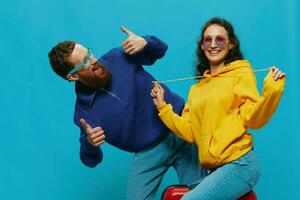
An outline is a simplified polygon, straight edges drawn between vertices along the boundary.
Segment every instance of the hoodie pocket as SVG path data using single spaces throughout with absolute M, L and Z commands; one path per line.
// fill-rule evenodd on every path
M 218 160 L 216 158 L 212 153 L 210 148 L 209 147 L 210 142 L 211 138 L 211 136 L 201 136 L 203 137 L 199 137 L 197 141 L 198 145 L 198 148 L 199 152 L 198 152 L 201 164 L 202 165 L 205 167 L 212 167 L 217 165 L 218 164 Z

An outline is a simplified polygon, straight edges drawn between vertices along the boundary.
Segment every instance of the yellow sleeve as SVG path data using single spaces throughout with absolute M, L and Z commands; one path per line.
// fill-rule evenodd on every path
M 164 101 L 164 105 L 159 109 L 159 114 L 158 114 L 160 118 L 167 127 L 174 133 L 179 137 L 186 141 L 190 143 L 194 143 L 194 140 L 192 132 L 191 124 L 189 116 L 189 107 L 187 102 L 182 112 L 182 116 L 177 115 L 173 110 L 172 105 L 170 104 L 166 104 Z
M 235 85 L 235 93 L 238 97 L 239 106 L 240 110 L 240 115 L 244 123 L 247 128 L 256 129 L 260 128 L 266 124 L 270 119 L 274 112 L 275 112 L 280 100 L 283 93 L 285 82 L 285 77 L 276 81 L 273 78 L 272 73 L 270 73 L 265 77 L 264 82 L 264 86 L 262 91 L 262 95 L 260 97 L 256 85 L 256 79 L 253 72 L 250 74 L 248 73 L 242 76 L 241 75 Z

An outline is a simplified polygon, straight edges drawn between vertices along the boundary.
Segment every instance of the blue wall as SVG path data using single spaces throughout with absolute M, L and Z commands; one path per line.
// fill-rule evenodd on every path
M 214 16 L 224 17 L 232 22 L 241 41 L 241 49 L 256 69 L 277 65 L 287 73 L 287 83 L 285 93 L 278 109 L 271 121 L 261 130 L 251 131 L 255 136 L 255 149 L 261 159 L 263 170 L 260 181 L 255 189 L 260 199 L 290 199 L 299 199 L 299 170 L 300 164 L 298 147 L 300 138 L 300 133 L 297 127 L 299 108 L 299 86 L 297 58 L 300 54 L 299 43 L 300 28 L 299 23 L 299 0 L 258 0 L 244 1 L 236 0 L 220 1 L 214 0 L 206 1 L 196 0 L 184 1 L 160 0 L 144 1 L 104 0 L 66 1 L 56 0 L 47 1 L 29 0 L 2 0 L 0 8 L 1 13 L 0 50 L 1 61 L 0 96 L 1 129 L 0 150 L 0 199 L 39 199 L 50 200 L 55 199 L 90 200 L 125 199 L 126 184 L 131 154 L 123 152 L 106 144 L 102 146 L 105 154 L 103 163 L 93 170 L 82 165 L 78 157 L 79 143 L 79 130 L 72 122 L 75 97 L 73 90 L 74 86 L 54 75 L 48 63 L 47 53 L 57 42 L 68 39 L 75 40 L 93 49 L 96 55 L 101 55 L 111 48 L 119 45 L 126 37 L 119 29 L 120 25 L 125 25 L 131 30 L 139 34 L 154 34 L 166 41 L 169 45 L 169 50 L 165 57 L 147 70 L 160 80 L 189 76 L 193 75 L 194 52 L 201 27 L 205 21 Z M 167 84 L 176 92 L 185 98 L 193 81 L 187 81 Z M 174 171 L 169 171 L 161 188 L 176 182 Z M 265 73 L 257 74 L 260 89 Z

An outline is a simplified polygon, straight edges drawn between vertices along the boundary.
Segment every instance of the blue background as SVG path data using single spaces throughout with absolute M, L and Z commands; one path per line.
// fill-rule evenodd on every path
M 160 80 L 189 76 L 193 75 L 194 69 L 196 41 L 199 35 L 201 26 L 211 17 L 218 16 L 226 18 L 233 24 L 241 42 L 241 48 L 246 58 L 250 60 L 255 69 L 265 68 L 275 64 L 287 73 L 286 90 L 277 111 L 271 120 L 264 128 L 252 132 L 255 136 L 255 149 L 261 160 L 263 169 L 261 178 L 255 189 L 260 200 L 300 199 L 299 191 L 300 165 L 298 146 L 299 146 L 300 134 L 298 127 L 299 99 L 299 87 L 297 58 L 300 54 L 299 43 L 300 28 L 299 23 L 299 0 L 252 0 L 247 1 L 235 0 L 184 1 L 160 0 L 144 1 L 104 0 L 66 1 L 56 0 L 47 1 L 29 0 L 2 0 L 0 9 L 1 15 L 0 47 L 1 65 L 0 92 L 1 133 L 0 146 L 0 199 L 42 199 L 46 200 L 58 199 L 87 200 L 125 199 L 126 185 L 131 154 L 119 150 L 107 144 L 103 145 L 104 157 L 103 163 L 94 169 L 90 169 L 81 164 L 79 157 L 79 129 L 72 123 L 75 98 L 73 84 L 61 79 L 53 73 L 49 65 L 47 54 L 51 47 L 60 41 L 71 39 L 90 47 L 98 57 L 113 47 L 118 46 L 127 36 L 119 30 L 120 25 L 125 25 L 131 30 L 141 35 L 150 34 L 158 36 L 169 44 L 169 49 L 165 57 L 147 70 Z M 170 88 L 185 98 L 193 80 L 167 84 Z M 170 170 L 166 176 L 160 189 L 177 182 L 174 171 Z M 265 72 L 257 73 L 258 85 L 261 89 Z

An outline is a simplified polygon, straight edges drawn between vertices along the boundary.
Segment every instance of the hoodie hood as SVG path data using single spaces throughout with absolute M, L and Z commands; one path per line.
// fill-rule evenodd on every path
M 238 73 L 249 72 L 249 70 L 253 70 L 248 60 L 239 60 L 232 62 L 224 66 L 220 69 L 214 74 L 213 73 L 212 75 L 210 70 L 206 70 L 204 73 L 204 78 L 208 78 L 218 76 L 222 76 L 226 74 L 227 75 L 236 74 Z

